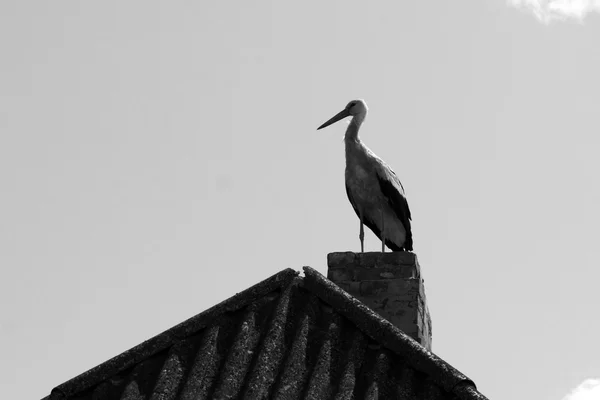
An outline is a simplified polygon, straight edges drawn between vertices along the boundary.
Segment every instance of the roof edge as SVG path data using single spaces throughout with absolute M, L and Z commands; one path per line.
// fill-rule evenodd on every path
M 61 399 L 82 391 L 110 377 L 163 350 L 169 346 L 175 341 L 186 337 L 209 325 L 214 318 L 226 312 L 235 311 L 269 293 L 290 283 L 300 272 L 287 268 L 200 313 L 108 360 L 98 365 L 52 389 L 51 394 L 41 400 Z
M 321 299 L 336 309 L 336 311 L 351 321 L 365 333 L 372 338 L 391 350 L 405 357 L 410 365 L 417 370 L 428 374 L 434 381 L 448 392 L 453 393 L 460 399 L 467 400 L 486 400 L 486 397 L 478 392 L 473 381 L 433 353 L 427 350 L 417 342 L 355 298 L 340 288 L 317 271 L 309 267 L 303 267 L 305 277 L 304 286 L 313 292 Z

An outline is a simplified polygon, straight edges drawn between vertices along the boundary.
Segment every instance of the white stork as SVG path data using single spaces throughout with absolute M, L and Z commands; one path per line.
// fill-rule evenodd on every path
M 360 230 L 359 237 L 361 245 L 361 252 L 364 252 L 364 224 L 366 224 L 382 242 L 382 253 L 386 245 L 393 251 L 413 251 L 413 244 L 411 228 L 411 215 L 402 184 L 392 169 L 368 148 L 363 143 L 358 136 L 359 129 L 367 114 L 368 110 L 366 103 L 362 100 L 354 100 L 349 102 L 344 109 L 320 126 L 317 130 L 324 128 L 348 116 L 353 116 L 344 136 L 346 165 L 345 172 L 345 181 L 348 198 L 360 220 Z

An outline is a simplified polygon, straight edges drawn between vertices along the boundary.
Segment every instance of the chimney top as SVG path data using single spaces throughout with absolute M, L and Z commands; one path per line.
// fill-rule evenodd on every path
M 424 287 L 416 254 L 409 252 L 390 252 L 386 253 L 376 252 L 357 253 L 349 252 L 336 252 L 328 254 L 328 271 L 327 278 L 355 297 L 429 350 L 431 350 L 431 322 L 425 294 Z

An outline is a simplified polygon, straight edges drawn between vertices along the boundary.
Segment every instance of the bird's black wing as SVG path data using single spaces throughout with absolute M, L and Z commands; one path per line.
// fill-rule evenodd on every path
M 392 169 L 383 163 L 380 168 L 377 169 L 376 175 L 382 192 L 388 200 L 391 207 L 403 225 L 406 231 L 406 239 L 403 247 L 407 250 L 413 251 L 413 243 L 411 227 L 411 213 L 404 192 L 404 190 L 400 181 Z

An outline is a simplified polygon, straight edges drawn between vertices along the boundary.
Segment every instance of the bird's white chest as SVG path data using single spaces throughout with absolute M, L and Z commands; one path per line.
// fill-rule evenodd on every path
M 353 165 L 349 167 L 352 171 L 351 172 L 352 178 L 360 182 L 367 182 L 368 179 L 370 174 L 369 174 L 367 170 L 365 169 L 360 165 Z
M 346 179 L 347 185 L 352 195 L 359 203 L 367 205 L 377 203 L 378 186 L 379 184 L 374 171 L 370 171 L 360 165 L 348 165 L 346 169 Z
M 355 202 L 361 209 L 370 208 L 380 208 L 382 200 L 380 186 L 377 176 L 376 169 L 376 159 L 362 143 L 350 141 L 346 143 L 346 164 L 345 175 L 347 187 Z

